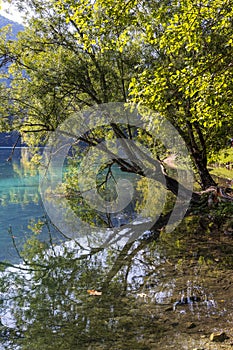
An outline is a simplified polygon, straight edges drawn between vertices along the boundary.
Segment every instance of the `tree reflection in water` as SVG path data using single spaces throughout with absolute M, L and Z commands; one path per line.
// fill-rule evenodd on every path
M 233 290 L 232 292 L 233 278 L 231 272 L 233 264 L 232 253 L 232 238 L 225 236 L 221 238 L 216 235 L 210 238 L 204 233 L 189 233 L 190 218 L 182 228 L 170 234 L 161 233 L 159 237 L 146 237 L 120 247 L 116 245 L 102 250 L 85 253 L 80 251 L 79 245 L 71 240 L 63 243 L 59 246 L 51 244 L 49 248 L 35 237 L 30 239 L 22 255 L 24 262 L 16 269 L 9 266 L 2 274 L 2 296 L 4 300 L 2 306 L 2 343 L 5 348 L 38 349 L 172 349 L 175 341 L 181 349 L 192 349 L 207 342 L 206 337 L 214 330 L 221 330 L 223 326 L 229 336 L 232 336 L 231 322 L 233 313 L 232 304 Z M 191 226 L 193 231 L 198 228 L 194 218 Z M 89 289 L 100 293 L 88 293 Z

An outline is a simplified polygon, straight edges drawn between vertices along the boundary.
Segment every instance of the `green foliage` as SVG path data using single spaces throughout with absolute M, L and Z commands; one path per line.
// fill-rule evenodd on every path
M 23 1 L 28 9 L 33 8 L 34 14 L 29 12 L 28 17 L 32 16 L 31 21 L 15 42 L 8 41 L 2 36 L 0 46 L 9 58 L 10 66 L 10 73 L 13 78 L 11 84 L 2 97 L 4 103 L 2 107 L 3 116 L 8 115 L 14 116 L 12 128 L 19 129 L 28 145 L 33 145 L 45 142 L 49 132 L 55 130 L 60 123 L 72 113 L 88 106 L 113 101 L 127 101 L 129 81 L 134 73 L 134 66 L 139 59 L 139 48 L 128 42 L 127 47 L 122 53 L 116 44 L 117 38 L 124 33 L 124 29 L 108 17 L 108 6 L 105 13 L 88 1 L 73 2 L 46 1 L 43 5 L 38 1 Z
M 222 185 L 226 185 L 226 179 L 228 179 L 228 186 L 231 187 L 233 186 L 232 180 L 233 176 L 233 148 L 225 148 L 220 151 L 212 156 L 209 160 L 209 161 L 211 165 L 211 174 L 223 179 L 222 181 L 224 181 L 225 179 L 225 183 Z
M 162 0 L 155 5 L 151 3 L 148 4 L 149 11 L 141 17 L 141 26 L 145 28 L 143 40 L 153 52 L 154 58 L 148 65 L 143 67 L 142 72 L 139 77 L 131 79 L 130 94 L 134 100 L 145 104 L 158 111 L 172 122 L 177 128 L 186 141 L 187 146 L 198 170 L 199 157 L 205 165 L 206 156 L 226 145 L 229 137 L 233 131 L 232 108 L 232 66 L 231 62 L 232 42 L 232 27 L 231 23 L 232 11 L 231 2 L 213 0 L 201 2 L 195 1 L 173 1 L 172 5 Z
M 19 37 L 17 42 L 7 42 L 2 36 L 1 45 L 12 63 L 10 69 L 13 79 L 10 90 L 2 95 L 4 115 L 14 115 L 14 122 L 12 127 L 20 130 L 28 144 L 32 144 L 45 142 L 48 134 L 73 112 L 90 105 L 113 101 L 135 101 L 151 107 L 170 120 L 185 140 L 188 149 L 201 178 L 203 188 L 213 183 L 206 168 L 207 157 L 222 147 L 232 132 L 232 66 L 231 62 L 232 40 L 232 28 L 231 24 L 232 10 L 231 2 L 213 0 L 201 2 L 185 1 L 168 3 L 162 0 L 156 3 L 149 1 L 105 1 L 99 0 L 94 2 L 86 0 L 74 1 L 47 0 L 43 5 L 38 1 L 25 0 L 23 4 L 28 6 L 29 26 Z M 14 1 L 22 10 L 22 2 Z M 11 104 L 6 96 L 10 96 Z
M 226 165 L 228 163 L 233 163 L 233 148 L 226 148 L 224 149 L 223 149 L 216 154 L 214 154 L 216 155 L 209 160 L 212 162 L 214 162 L 222 166 Z
M 74 112 L 92 105 L 113 101 L 127 101 L 132 100 L 150 107 L 165 117 L 173 124 L 184 139 L 200 178 L 202 188 L 215 184 L 207 170 L 207 157 L 224 146 L 232 131 L 232 66 L 231 61 L 232 39 L 232 28 L 231 24 L 232 6 L 224 0 L 214 0 L 201 2 L 185 1 L 168 3 L 162 0 L 158 2 L 120 1 L 116 3 L 112 0 L 106 1 L 46 1 L 42 7 L 39 1 L 24 0 L 25 5 L 33 9 L 30 16 L 29 27 L 19 34 L 17 41 L 10 41 L 2 34 L 0 47 L 10 64 L 9 72 L 13 78 L 9 88 L 3 89 L 2 115 L 7 121 L 7 116 L 12 115 L 14 120 L 7 125 L 19 129 L 28 145 L 42 144 L 46 142 L 48 136 L 57 126 Z M 154 127 L 157 119 L 150 116 L 148 123 L 148 134 Z M 144 134 L 145 142 L 153 144 L 152 140 Z M 22 8 L 21 1 L 12 1 Z M 111 137 L 111 130 L 107 137 Z

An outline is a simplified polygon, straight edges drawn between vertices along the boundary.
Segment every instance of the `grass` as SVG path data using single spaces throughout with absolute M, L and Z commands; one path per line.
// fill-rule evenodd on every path
M 213 164 L 210 164 L 210 169 L 211 175 L 213 175 L 217 177 L 232 180 L 233 178 L 233 148 L 227 148 L 229 149 L 224 149 L 220 151 L 218 155 L 217 155 Z M 231 169 L 229 169 L 225 166 L 230 163 L 231 163 Z
M 233 179 L 233 170 L 228 170 L 227 168 L 223 167 L 213 167 L 215 168 L 210 168 L 210 172 L 212 176 L 213 175 L 227 179 Z

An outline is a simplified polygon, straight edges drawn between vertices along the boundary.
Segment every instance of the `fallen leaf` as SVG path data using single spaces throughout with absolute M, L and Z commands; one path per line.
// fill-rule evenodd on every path
M 94 290 L 87 290 L 87 292 L 89 295 L 98 296 L 102 295 L 102 292 Z
M 137 297 L 144 298 L 148 297 L 147 296 L 147 294 L 143 293 L 137 293 Z

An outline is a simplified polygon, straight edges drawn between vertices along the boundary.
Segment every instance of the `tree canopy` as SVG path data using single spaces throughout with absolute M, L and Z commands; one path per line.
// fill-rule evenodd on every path
M 2 109 L 2 120 L 9 116 L 9 128 L 20 130 L 28 144 L 34 145 L 46 140 L 48 133 L 56 129 L 58 125 L 74 112 L 93 105 L 115 101 L 134 102 L 148 106 L 169 120 L 184 139 L 203 189 L 215 184 L 207 169 L 208 157 L 226 145 L 229 138 L 232 134 L 232 38 L 232 2 L 223 0 L 199 1 L 120 1 L 62 1 L 48 0 L 44 2 L 27 0 L 22 2 L 12 1 L 31 18 L 25 30 L 19 33 L 17 41 L 10 41 L 1 36 L 1 55 L 10 65 L 9 71 L 11 83 L 10 88 L 1 90 Z
M 168 118 L 179 131 L 185 140 L 188 148 L 201 177 L 203 185 L 212 183 L 206 172 L 206 179 L 202 178 L 204 174 L 204 168 L 207 163 L 207 157 L 222 147 L 226 146 L 232 132 L 233 123 L 232 118 L 232 63 L 232 1 L 213 1 L 173 1 L 169 3 L 162 1 L 158 2 L 156 7 L 153 2 L 148 4 L 149 10 L 142 20 L 140 25 L 145 29 L 143 37 L 144 41 L 150 48 L 154 57 L 143 71 L 138 79 L 132 78 L 130 94 L 135 99 L 152 107 Z

